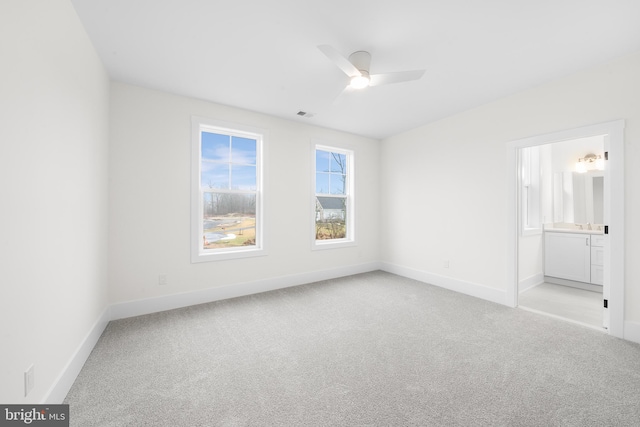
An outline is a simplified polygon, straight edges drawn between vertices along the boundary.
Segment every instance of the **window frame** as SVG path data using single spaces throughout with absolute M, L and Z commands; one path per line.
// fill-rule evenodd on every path
M 521 235 L 525 236 L 539 234 L 542 232 L 541 210 L 541 191 L 540 152 L 539 147 L 525 147 L 520 149 L 520 163 L 521 167 L 520 190 L 520 223 Z
M 190 237 L 191 253 L 191 263 L 197 263 L 261 256 L 266 255 L 264 234 L 264 148 L 267 137 L 267 133 L 264 129 L 202 117 L 192 116 L 191 155 L 191 229 Z M 201 151 L 201 138 L 202 132 L 210 132 L 246 138 L 255 139 L 256 143 L 256 191 L 238 190 L 219 191 L 231 194 L 256 194 L 256 244 L 245 247 L 241 246 L 213 249 L 202 249 L 203 223 L 203 191 L 201 187 L 201 168 L 202 164 Z
M 313 142 L 311 152 L 311 191 L 312 195 L 311 206 L 311 234 L 312 250 L 321 250 L 352 246 L 356 246 L 355 201 L 355 151 L 352 149 L 327 144 L 323 142 Z M 316 193 L 316 155 L 317 151 L 326 151 L 345 155 L 347 168 L 345 182 L 345 191 L 346 215 L 345 219 L 346 229 L 346 235 L 344 238 L 320 240 L 316 240 L 316 204 L 318 196 L 333 197 L 338 197 L 329 193 Z

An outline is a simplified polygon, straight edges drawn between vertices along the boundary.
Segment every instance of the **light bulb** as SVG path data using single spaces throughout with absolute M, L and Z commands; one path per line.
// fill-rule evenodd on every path
M 587 171 L 586 164 L 587 163 L 583 162 L 580 158 L 576 164 L 575 166 L 576 172 L 580 173 L 584 173 Z
M 604 170 L 604 161 L 600 155 L 599 155 L 595 162 L 596 168 L 596 169 L 600 170 Z
M 362 75 L 360 76 L 356 76 L 352 77 L 350 82 L 350 86 L 355 89 L 361 89 L 365 88 L 369 86 L 370 80 L 368 76 Z

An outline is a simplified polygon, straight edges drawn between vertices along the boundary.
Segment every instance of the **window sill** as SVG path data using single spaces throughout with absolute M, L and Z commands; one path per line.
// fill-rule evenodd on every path
M 528 236 L 541 235 L 542 233 L 542 229 L 540 228 L 527 228 L 529 229 L 524 229 L 521 231 L 521 235 L 524 236 Z
M 237 250 L 230 250 L 222 252 L 212 253 L 205 253 L 201 254 L 197 252 L 191 256 L 191 263 L 195 263 L 210 262 L 230 260 L 248 258 L 264 256 L 268 255 L 264 249 L 260 248 L 246 249 L 242 248 Z
M 346 247 L 350 247 L 357 246 L 356 242 L 351 239 L 333 239 L 331 240 L 322 240 L 318 241 L 314 240 L 312 244 L 312 250 L 319 250 L 334 249 Z

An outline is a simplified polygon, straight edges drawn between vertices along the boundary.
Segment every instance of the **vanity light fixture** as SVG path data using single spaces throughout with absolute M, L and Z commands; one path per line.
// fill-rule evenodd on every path
M 575 166 L 576 172 L 580 173 L 584 173 L 588 170 L 594 170 L 592 169 L 603 170 L 604 168 L 604 162 L 601 156 L 589 153 L 582 158 L 579 158 Z

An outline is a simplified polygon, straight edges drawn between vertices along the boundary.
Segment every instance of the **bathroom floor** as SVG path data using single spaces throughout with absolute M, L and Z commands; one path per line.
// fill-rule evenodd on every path
M 539 285 L 522 292 L 519 296 L 519 307 L 527 310 L 562 318 L 577 323 L 597 329 L 602 329 L 603 322 L 602 293 L 595 292 L 549 283 L 543 283 Z

